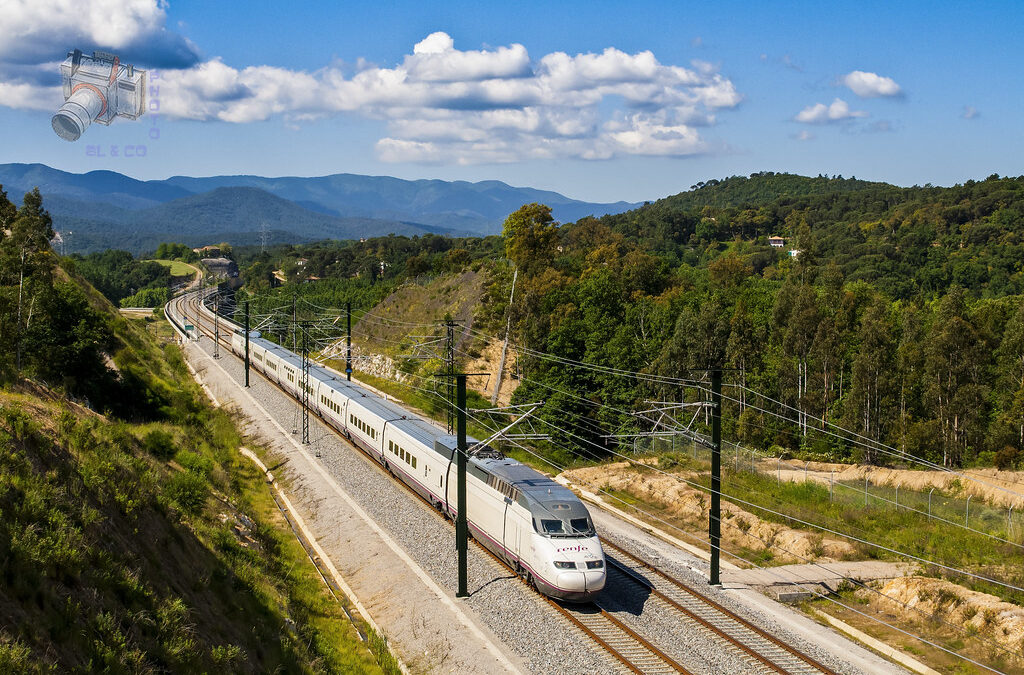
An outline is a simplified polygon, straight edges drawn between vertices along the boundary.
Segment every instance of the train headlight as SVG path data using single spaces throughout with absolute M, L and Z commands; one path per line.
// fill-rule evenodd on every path
M 576 565 L 574 562 L 564 561 L 556 561 L 553 563 L 556 569 L 576 569 Z
M 596 560 L 592 561 L 587 561 L 586 563 L 587 569 L 602 569 L 604 566 L 604 562 L 601 560 Z

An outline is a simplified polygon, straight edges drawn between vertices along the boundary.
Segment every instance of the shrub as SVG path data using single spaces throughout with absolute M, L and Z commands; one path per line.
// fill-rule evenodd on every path
M 168 433 L 159 429 L 148 432 L 144 439 L 143 446 L 146 451 L 158 459 L 166 461 L 174 457 L 176 451 L 173 437 Z
M 184 471 L 173 474 L 167 484 L 165 494 L 181 511 L 194 515 L 202 511 L 209 492 L 209 488 L 206 481 L 202 476 L 190 471 Z
M 997 468 L 1001 470 L 1012 470 L 1018 465 L 1020 457 L 1020 450 L 1012 445 L 1006 445 L 995 454 L 994 463 Z
M 204 477 L 209 477 L 213 470 L 213 464 L 212 460 L 198 453 L 188 450 L 182 450 L 177 453 L 175 460 L 184 468 L 191 472 L 198 474 Z

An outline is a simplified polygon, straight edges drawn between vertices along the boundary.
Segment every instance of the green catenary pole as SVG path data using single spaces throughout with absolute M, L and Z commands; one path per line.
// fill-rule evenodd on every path
M 709 515 L 709 535 L 711 551 L 710 585 L 720 585 L 720 544 L 721 510 L 720 498 L 721 494 L 721 403 L 722 399 L 721 388 L 722 372 L 720 368 L 716 368 L 711 371 L 712 405 L 712 443 L 711 490 L 711 507 Z
M 250 305 L 249 300 L 245 300 L 245 344 L 244 355 L 245 377 L 245 387 L 249 388 L 250 356 L 249 346 L 250 334 Z
M 466 423 L 466 375 L 460 374 L 456 376 L 457 384 L 457 492 L 458 508 L 456 522 L 456 541 L 458 560 L 458 591 L 455 597 L 468 597 L 467 564 L 468 534 L 466 486 L 467 456 Z

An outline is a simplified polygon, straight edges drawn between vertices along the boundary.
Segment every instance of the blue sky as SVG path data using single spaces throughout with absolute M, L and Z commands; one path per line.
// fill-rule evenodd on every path
M 310 3 L 125 0 L 0 0 L 7 33 L 0 50 L 0 162 L 40 162 L 73 172 L 108 168 L 141 178 L 212 174 L 317 175 L 342 172 L 471 181 L 491 179 L 552 190 L 589 201 L 645 200 L 679 192 L 697 181 L 763 170 L 850 175 L 900 184 L 950 184 L 995 173 L 1018 176 L 1024 154 L 1021 130 L 1024 78 L 1018 41 L 1024 27 L 1020 3 L 851 3 L 517 2 L 426 2 Z M 61 140 L 50 130 L 50 116 L 60 101 L 56 64 L 73 47 L 108 49 L 158 74 L 160 114 L 91 128 L 75 144 Z

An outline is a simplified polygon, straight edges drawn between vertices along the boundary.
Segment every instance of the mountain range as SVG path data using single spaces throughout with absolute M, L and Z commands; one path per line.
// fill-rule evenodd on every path
M 625 202 L 593 203 L 574 200 L 555 192 L 511 186 L 499 181 L 402 180 L 394 177 L 340 174 L 318 177 L 266 177 L 246 175 L 201 177 L 175 176 L 167 179 L 142 181 L 113 171 L 94 171 L 82 174 L 69 173 L 41 164 L 0 164 L 0 185 L 17 204 L 21 194 L 38 186 L 44 197 L 44 204 L 53 217 L 55 229 L 63 233 L 67 252 L 120 248 L 136 252 L 152 249 L 162 241 L 172 240 L 196 246 L 225 240 L 237 245 L 357 238 L 394 234 L 411 236 L 434 233 L 458 236 L 497 234 L 505 217 L 525 203 L 540 202 L 550 206 L 556 219 L 567 223 L 585 216 L 621 213 L 639 205 Z

